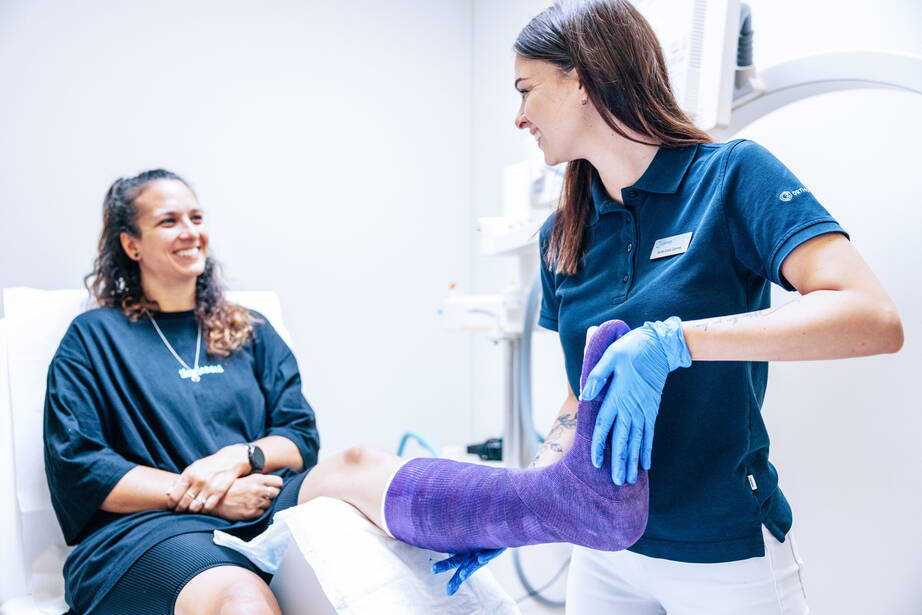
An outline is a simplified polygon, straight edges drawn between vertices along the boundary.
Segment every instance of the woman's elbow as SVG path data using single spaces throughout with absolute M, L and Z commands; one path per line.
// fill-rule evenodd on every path
M 890 326 L 890 336 L 891 342 L 887 352 L 890 353 L 895 353 L 902 349 L 904 341 L 904 336 L 902 324 L 898 314 L 895 314 L 894 320 Z
M 904 336 L 902 322 L 894 304 L 886 305 L 880 312 L 879 339 L 881 346 L 880 352 L 890 354 L 898 352 L 902 348 L 904 341 Z

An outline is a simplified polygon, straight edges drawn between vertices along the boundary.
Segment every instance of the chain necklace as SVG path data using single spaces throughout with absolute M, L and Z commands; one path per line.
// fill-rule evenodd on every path
M 157 324 L 151 313 L 145 310 L 145 314 L 147 315 L 163 343 L 176 360 L 179 362 L 184 369 L 179 371 L 181 378 L 190 377 L 192 381 L 196 383 L 200 381 L 201 377 L 199 373 L 199 364 L 201 340 L 201 327 L 199 323 L 198 328 L 194 365 L 191 369 L 186 362 L 181 358 L 171 345 Z M 184 372 L 191 375 L 185 377 Z

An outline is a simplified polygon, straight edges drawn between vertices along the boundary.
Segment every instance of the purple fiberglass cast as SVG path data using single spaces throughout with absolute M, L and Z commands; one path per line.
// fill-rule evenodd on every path
M 498 468 L 435 458 L 412 459 L 400 468 L 391 482 L 385 495 L 384 512 L 388 528 L 394 537 L 412 545 L 441 552 L 457 553 L 502 547 L 512 547 L 542 543 L 566 542 L 601 550 L 619 550 L 627 548 L 639 539 L 645 529 L 648 515 L 648 479 L 646 471 L 640 470 L 636 483 L 617 486 L 612 483 L 610 462 L 611 442 L 606 446 L 604 467 L 596 469 L 590 461 L 590 443 L 597 414 L 604 396 L 604 390 L 592 402 L 579 402 L 575 440 L 569 451 L 554 465 L 531 469 Z M 595 332 L 586 351 L 581 378 L 582 382 L 610 344 L 630 330 L 623 321 L 607 321 Z

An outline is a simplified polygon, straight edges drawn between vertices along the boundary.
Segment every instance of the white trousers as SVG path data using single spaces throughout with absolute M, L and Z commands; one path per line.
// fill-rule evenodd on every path
M 654 558 L 626 551 L 606 552 L 574 547 L 568 577 L 566 615 L 740 615 L 803 615 L 809 613 L 803 583 L 803 563 L 797 551 L 793 535 L 789 532 L 784 543 L 779 543 L 764 526 L 765 556 L 738 561 L 710 564 L 686 563 Z

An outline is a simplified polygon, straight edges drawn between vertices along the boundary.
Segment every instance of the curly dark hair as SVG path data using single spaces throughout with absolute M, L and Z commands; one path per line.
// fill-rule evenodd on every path
M 126 254 L 121 244 L 120 235 L 123 231 L 134 237 L 141 237 L 137 223 L 138 213 L 134 202 L 151 182 L 163 179 L 180 181 L 192 190 L 191 185 L 178 175 L 165 169 L 154 169 L 116 180 L 107 191 L 103 205 L 103 225 L 92 272 L 85 277 L 84 284 L 100 306 L 120 308 L 131 321 L 139 319 L 146 310 L 158 310 L 158 303 L 145 296 L 141 283 L 140 266 Z M 255 320 L 248 310 L 225 299 L 219 264 L 212 257 L 207 257 L 204 272 L 197 277 L 195 315 L 206 339 L 208 352 L 215 355 L 228 356 L 248 340 L 252 333 Z

